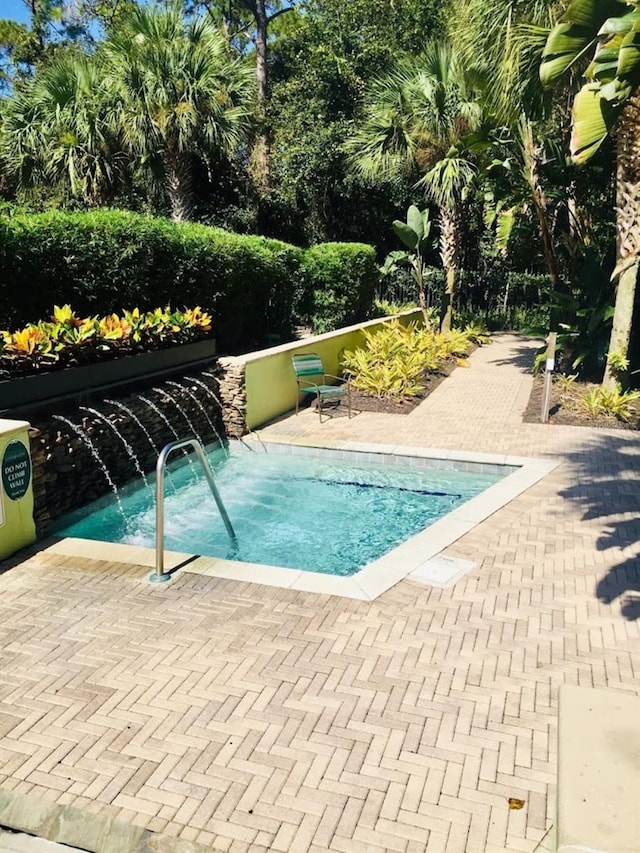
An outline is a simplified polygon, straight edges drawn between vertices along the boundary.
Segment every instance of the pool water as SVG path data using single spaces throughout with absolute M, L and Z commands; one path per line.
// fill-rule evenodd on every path
M 500 474 L 414 468 L 410 464 L 376 465 L 364 462 L 259 452 L 233 452 L 228 459 L 220 448 L 207 453 L 218 488 L 238 537 L 237 547 L 233 547 L 203 475 L 199 477 L 195 461 L 173 469 L 165 484 L 165 548 L 169 550 L 342 576 L 351 575 L 502 478 Z M 65 517 L 58 526 L 58 535 L 150 547 L 155 547 L 155 489 L 142 487 L 121 496 L 120 505 L 114 502 Z

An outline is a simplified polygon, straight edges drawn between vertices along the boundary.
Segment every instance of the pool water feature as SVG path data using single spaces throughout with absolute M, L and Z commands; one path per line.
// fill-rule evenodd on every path
M 228 458 L 220 448 L 208 452 L 217 486 L 237 534 L 238 544 L 233 548 L 204 478 L 195 481 L 190 465 L 171 466 L 174 490 L 165 496 L 165 547 L 169 550 L 345 577 L 359 571 L 515 470 L 512 466 L 455 465 L 451 462 L 359 453 L 305 452 L 255 452 L 235 448 Z M 58 533 L 62 536 L 150 547 L 155 545 L 155 500 L 149 490 L 138 489 L 120 494 L 120 505 L 102 502 L 59 520 Z

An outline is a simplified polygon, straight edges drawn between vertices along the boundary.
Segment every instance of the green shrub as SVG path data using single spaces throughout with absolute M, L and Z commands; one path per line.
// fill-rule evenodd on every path
M 192 224 L 176 225 L 168 221 L 117 211 L 103 211 L 89 214 L 55 212 L 30 216 L 22 214 L 0 222 L 0 314 L 3 326 L 15 326 L 50 315 L 54 304 L 71 303 L 82 314 L 108 314 L 134 304 L 144 311 L 161 304 L 199 304 L 214 315 L 220 349 L 236 350 L 244 344 L 261 343 L 268 331 L 287 336 L 294 325 L 295 295 L 303 251 L 278 241 L 235 235 L 218 229 Z
M 306 250 L 275 240 L 235 234 L 199 224 L 175 224 L 170 221 L 114 210 L 85 213 L 53 212 L 31 215 L 18 212 L 10 217 L 0 216 L 0 328 L 14 328 L 50 316 L 54 304 L 70 303 L 82 315 L 109 314 L 134 305 L 147 312 L 159 304 L 198 305 L 212 314 L 219 350 L 235 352 L 261 346 L 270 334 L 289 339 L 298 320 L 302 296 L 311 292 L 321 314 L 317 325 L 352 323 L 367 317 L 375 273 L 374 249 L 358 244 L 325 244 Z
M 375 286 L 379 276 L 373 247 L 365 244 L 351 243 L 326 243 L 310 247 L 304 254 L 302 268 L 304 291 L 301 304 L 301 312 L 312 327 L 313 332 L 318 334 L 356 323 L 367 318 L 371 310 Z

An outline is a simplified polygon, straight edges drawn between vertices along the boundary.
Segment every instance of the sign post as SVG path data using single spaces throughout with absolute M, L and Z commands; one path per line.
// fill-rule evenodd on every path
M 549 418 L 550 392 L 551 394 L 552 375 L 555 368 L 555 356 L 557 332 L 550 332 L 547 341 L 546 362 L 542 403 L 541 418 L 541 423 L 547 423 Z

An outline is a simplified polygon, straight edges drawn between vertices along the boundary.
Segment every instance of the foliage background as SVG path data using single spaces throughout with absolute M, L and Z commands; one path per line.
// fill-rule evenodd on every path
M 239 235 L 197 224 L 179 224 L 122 211 L 80 213 L 53 211 L 41 214 L 22 214 L 0 217 L 0 317 L 8 330 L 50 316 L 54 306 L 69 303 L 82 315 L 107 314 L 136 306 L 145 311 L 167 303 L 179 307 L 199 305 L 214 315 L 213 329 L 221 351 L 235 352 L 264 345 L 270 335 L 289 340 L 295 327 L 316 307 L 325 330 L 366 318 L 377 274 L 373 249 L 363 244 L 320 244 L 307 251 L 278 240 L 248 235 Z
M 427 206 L 420 168 L 366 183 L 352 170 L 345 152 L 377 82 L 400 64 L 419 69 L 432 40 L 451 42 L 473 78 L 488 120 L 475 139 L 458 139 L 477 164 L 477 178 L 465 197 L 463 224 L 456 242 L 460 261 L 455 310 L 483 318 L 491 327 L 544 331 L 552 320 L 562 325 L 568 362 L 584 354 L 581 363 L 594 377 L 603 366 L 615 288 L 610 279 L 615 262 L 614 144 L 607 140 L 595 158 L 580 170 L 569 163 L 570 103 L 584 69 L 580 66 L 556 95 L 541 92 L 537 70 L 546 33 L 567 5 L 549 0 L 498 0 L 490 6 L 482 0 L 301 0 L 292 4 L 276 0 L 171 0 L 186 17 L 209 15 L 224 31 L 239 62 L 255 70 L 261 10 L 266 16 L 268 86 L 264 110 L 255 102 L 252 127 L 234 150 L 190 150 L 195 221 L 263 241 L 250 244 L 216 230 L 207 239 L 191 225 L 178 237 L 169 224 L 111 214 L 98 225 L 91 198 L 73 192 L 64 180 L 21 184 L 5 159 L 0 162 L 0 194 L 10 206 L 32 213 L 55 210 L 87 212 L 87 227 L 70 218 L 66 244 L 55 219 L 27 221 L 20 213 L 2 226 L 3 292 L 14 278 L 16 307 L 4 300 L 5 324 L 26 319 L 21 287 L 30 275 L 33 305 L 49 313 L 55 294 L 66 287 L 79 309 L 104 299 L 142 299 L 148 291 L 179 293 L 182 304 L 193 303 L 195 293 L 207 293 L 210 308 L 224 315 L 230 348 L 264 339 L 266 329 L 286 336 L 299 321 L 321 330 L 363 315 L 372 294 L 395 302 L 415 299 L 410 279 L 401 271 L 377 283 L 372 258 L 381 264 L 388 252 L 400 248 L 390 223 L 403 218 L 409 205 Z M 58 57 L 94 56 L 122 25 L 137 0 L 30 0 L 27 24 L 0 20 L 0 119 L 8 114 L 10 103 Z M 161 157 L 136 157 L 124 151 L 108 195 L 109 206 L 149 216 L 169 216 L 172 210 L 163 187 Z M 531 191 L 542 200 L 558 271 L 557 282 L 551 283 Z M 530 123 L 536 149 L 529 183 L 516 135 L 522 113 Z M 427 259 L 434 297 L 444 289 L 440 258 L 435 240 Z M 268 174 L 257 174 L 255 152 L 261 135 L 269 139 Z M 92 254 L 113 276 L 100 278 L 90 264 Z M 26 255 L 18 259 L 16 232 L 20 219 Z M 508 214 L 511 221 L 509 240 L 495 240 Z M 341 248 L 346 241 L 371 244 L 372 250 Z M 46 256 L 53 269 L 49 278 L 37 270 Z M 247 318 L 231 316 L 238 298 Z M 132 240 L 127 254 L 118 243 Z

